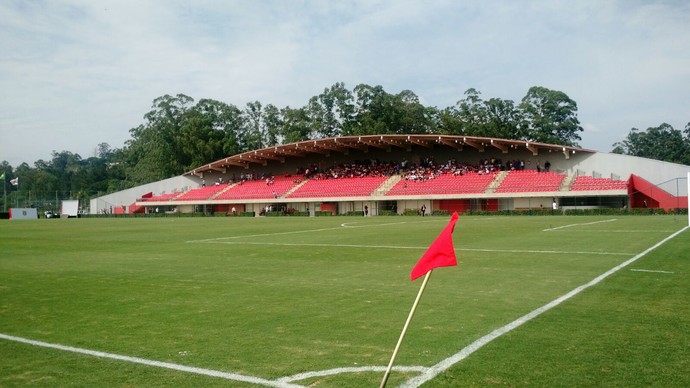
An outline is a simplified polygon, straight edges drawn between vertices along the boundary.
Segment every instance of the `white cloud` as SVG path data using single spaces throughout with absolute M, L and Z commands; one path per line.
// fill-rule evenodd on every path
M 690 73 L 690 6 L 683 2 L 578 1 L 526 2 L 496 1 L 474 2 L 436 1 L 251 1 L 214 2 L 122 1 L 106 3 L 82 0 L 41 2 L 0 2 L 0 76 L 0 159 L 16 164 L 50 158 L 51 150 L 68 150 L 89 157 L 97 144 L 105 141 L 118 148 L 129 138 L 129 129 L 142 123 L 153 99 L 165 94 L 183 93 L 195 98 L 213 98 L 240 106 L 256 99 L 265 104 L 299 106 L 337 81 L 351 89 L 359 83 L 380 85 L 393 94 L 405 89 L 413 90 L 425 104 L 446 107 L 461 99 L 465 90 L 474 86 L 486 99 L 494 97 L 519 101 L 531 86 L 539 85 L 565 92 L 578 103 L 584 147 L 608 151 L 611 144 L 624 138 L 632 127 L 645 128 L 667 122 L 681 130 L 688 121 Z

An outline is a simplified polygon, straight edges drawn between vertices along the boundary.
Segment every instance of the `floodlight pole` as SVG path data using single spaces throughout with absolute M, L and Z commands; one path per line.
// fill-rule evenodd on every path
M 385 387 L 394 363 L 397 354 L 412 318 L 426 286 L 432 272 L 433 272 L 433 268 L 425 275 L 424 279 L 407 319 L 405 323 L 400 336 L 394 350 L 386 371 L 384 375 L 381 383 L 379 388 L 383 388 Z

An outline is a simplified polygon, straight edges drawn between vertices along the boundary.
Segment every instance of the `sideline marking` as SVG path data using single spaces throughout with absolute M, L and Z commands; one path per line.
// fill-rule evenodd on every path
M 413 223 L 425 223 L 439 221 L 446 221 L 444 220 L 432 220 L 428 221 L 426 220 L 424 221 L 406 221 L 387 223 L 377 224 L 355 225 L 359 223 L 359 222 L 346 223 L 342 223 L 340 227 L 351 228 L 357 228 L 372 227 L 395 225 Z
M 195 240 L 185 241 L 188 243 L 196 243 L 213 242 L 221 240 L 244 238 L 262 237 L 269 236 L 283 235 L 303 233 L 317 232 L 321 231 L 336 230 L 340 229 L 342 227 L 333 227 L 327 228 L 304 230 L 292 231 L 283 232 L 268 233 L 249 235 L 243 235 L 223 237 L 199 240 Z
M 375 227 L 391 225 L 413 223 L 409 221 L 404 221 L 400 222 L 379 224 L 372 224 L 357 226 L 352 226 L 347 223 L 344 223 L 339 226 L 326 228 L 301 230 L 282 232 L 268 233 L 249 235 L 244 235 L 232 236 L 198 240 L 191 240 L 185 242 L 187 243 L 199 243 L 212 242 L 230 239 L 246 238 L 261 237 L 293 234 L 317 232 L 323 231 L 338 230 L 342 228 L 356 228 Z M 443 220 L 434 220 L 432 221 L 418 221 L 414 223 L 417 223 L 439 221 Z
M 586 223 L 571 224 L 552 228 L 543 229 L 542 231 L 553 231 L 557 230 L 576 226 L 589 225 L 608 222 L 617 221 L 617 219 L 611 219 L 607 220 L 597 221 Z
M 630 271 L 639 272 L 658 273 L 670 274 L 674 274 L 674 272 L 670 271 L 659 270 L 655 270 L 637 269 L 630 269 Z
M 427 247 L 403 246 L 372 245 L 350 244 L 305 243 L 284 243 L 262 242 L 251 241 L 247 242 L 241 241 L 232 241 L 208 240 L 203 243 L 215 244 L 248 245 L 292 246 L 328 247 L 362 248 L 372 249 L 398 249 L 421 250 L 429 249 Z M 600 255 L 610 255 L 631 256 L 636 253 L 616 252 L 573 251 L 539 250 L 483 249 L 479 248 L 456 248 L 455 251 L 495 252 L 493 253 L 514 253 L 547 254 L 577 254 Z
M 32 345 L 42 347 L 55 349 L 88 355 L 103 358 L 112 359 L 151 366 L 215 377 L 223 378 L 229 380 L 239 381 L 280 388 L 303 388 L 303 386 L 291 384 L 287 382 L 272 381 L 256 377 L 218 371 L 201 368 L 187 366 L 183 365 L 140 358 L 120 355 L 85 349 L 33 340 L 7 335 L 0 333 L 0 338 L 8 340 Z
M 462 251 L 493 252 L 500 253 L 523 253 L 556 254 L 576 254 L 599 255 L 609 255 L 630 256 L 635 255 L 635 253 L 617 252 L 604 252 L 582 251 L 567 251 L 545 250 L 512 250 L 492 249 L 466 248 L 457 249 L 455 250 Z
M 647 234 L 654 233 L 673 233 L 675 230 L 600 230 L 596 229 L 576 230 L 547 230 L 550 232 L 557 232 L 580 233 L 643 233 Z
M 420 375 L 409 380 L 403 383 L 401 387 L 415 388 L 434 378 L 441 373 L 445 371 L 455 364 L 461 361 L 485 345 L 504 334 L 507 333 L 575 296 L 581 292 L 599 283 L 611 275 L 626 267 L 673 238 L 688 229 L 690 226 L 685 227 L 665 238 L 651 247 L 628 260 L 616 266 L 587 283 L 580 286 L 574 289 L 562 296 L 505 325 L 478 339 L 455 354 L 445 359 L 431 367 Z

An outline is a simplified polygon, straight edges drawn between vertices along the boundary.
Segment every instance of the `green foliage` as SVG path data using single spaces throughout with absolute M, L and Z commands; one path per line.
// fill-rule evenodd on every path
M 613 144 L 614 148 L 612 152 L 617 153 L 688 165 L 690 164 L 690 122 L 686 128 L 684 133 L 668 124 L 663 123 L 657 127 L 650 127 L 645 131 L 641 131 L 636 128 L 632 128 L 630 132 L 624 140 Z
M 577 116 L 577 103 L 561 91 L 556 91 L 543 87 L 535 86 L 530 88 L 527 94 L 522 100 L 520 106 L 529 129 L 526 134 L 532 141 L 577 146 L 577 141 L 582 139 L 578 133 L 583 131 Z

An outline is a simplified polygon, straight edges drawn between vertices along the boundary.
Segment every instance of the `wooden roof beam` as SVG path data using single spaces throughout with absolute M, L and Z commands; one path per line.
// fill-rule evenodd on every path
M 368 145 L 359 143 L 357 142 L 338 142 L 338 144 L 349 148 L 356 149 L 360 150 L 364 152 L 368 152 Z
M 503 154 L 507 154 L 508 152 L 508 146 L 492 139 L 491 140 L 491 145 L 496 148 L 502 151 Z
M 412 149 L 411 148 L 410 144 L 406 143 L 400 141 L 387 138 L 382 137 L 381 135 L 380 142 L 382 143 L 397 147 L 403 149 L 410 151 Z
M 254 151 L 253 154 L 256 157 L 275 161 L 284 162 L 285 159 L 282 157 L 275 156 L 270 153 Z
M 462 151 L 463 147 L 461 142 L 457 140 L 451 140 L 443 138 L 441 138 L 437 139 L 438 143 L 446 145 L 455 148 L 460 151 Z
M 359 142 L 379 149 L 385 150 L 390 153 L 391 148 L 390 144 L 384 143 L 377 139 L 370 139 L 372 138 L 362 139 L 360 137 Z
M 317 147 L 315 147 L 308 145 L 303 145 L 299 147 L 300 150 L 304 150 L 308 152 L 320 154 L 326 156 L 330 156 L 330 150 Z
M 473 140 L 468 140 L 467 138 L 463 138 L 463 143 L 477 149 L 480 152 L 484 152 L 484 144 L 482 143 L 477 142 Z
M 303 157 L 305 156 L 303 152 L 296 151 L 293 149 L 288 149 L 284 147 L 275 147 L 273 151 L 276 154 L 288 156 L 293 157 Z
M 209 164 L 207 167 L 207 170 L 211 170 L 219 172 L 226 173 L 227 171 L 227 169 L 220 166 L 213 165 Z
M 249 163 L 253 163 L 260 164 L 264 166 L 266 166 L 268 162 L 267 161 L 267 160 L 262 158 L 254 157 L 251 155 L 240 155 L 240 160 L 245 161 L 247 161 L 247 165 Z
M 248 164 L 243 162 L 241 162 L 234 157 L 232 158 L 227 158 L 219 163 L 218 166 L 221 166 L 225 169 L 221 172 L 225 173 L 228 171 L 226 170 L 228 166 L 235 166 L 244 167 Z M 217 170 L 215 171 L 221 171 L 219 170 L 215 169 Z M 207 171 L 209 170 L 204 170 Z
M 411 143 L 419 145 L 426 148 L 433 149 L 433 143 L 432 143 L 428 141 L 422 140 L 418 138 L 410 136 L 408 136 L 407 141 Z
M 530 151 L 532 152 L 533 156 L 538 156 L 539 152 L 539 148 L 534 145 L 529 143 L 526 143 L 526 148 Z
M 334 144 L 338 144 L 331 141 L 327 142 L 328 141 L 318 141 L 314 140 L 312 145 L 314 148 L 325 149 L 323 150 L 333 151 L 341 153 L 345 153 L 347 151 L 343 148 Z

